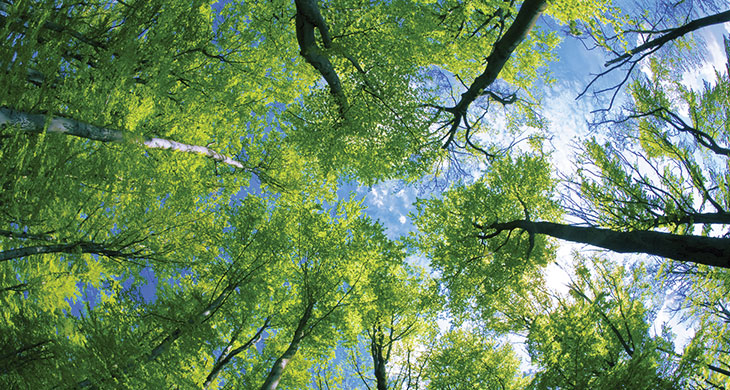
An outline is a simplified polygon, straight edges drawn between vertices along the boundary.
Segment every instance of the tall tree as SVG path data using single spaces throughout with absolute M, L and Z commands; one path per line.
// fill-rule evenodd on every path
M 436 316 L 441 299 L 434 296 L 432 280 L 424 274 L 424 270 L 410 265 L 405 260 L 405 254 L 402 248 L 389 243 L 389 247 L 382 248 L 383 258 L 373 266 L 370 283 L 366 287 L 360 304 L 363 331 L 359 338 L 360 342 L 350 349 L 349 362 L 352 370 L 366 387 L 381 390 L 405 388 L 415 388 L 422 380 L 421 366 L 425 360 L 423 351 L 419 350 L 422 344 L 427 342 L 434 335 L 436 326 Z
M 654 293 L 647 282 L 647 276 L 641 266 L 631 271 L 613 266 L 607 260 L 576 257 L 574 273 L 568 286 L 569 296 L 555 295 L 554 303 L 548 313 L 536 316 L 529 328 L 527 343 L 532 362 L 539 367 L 530 388 L 593 388 L 600 389 L 631 388 L 662 389 L 685 388 L 683 366 L 673 364 L 665 351 L 674 349 L 671 340 L 665 339 L 665 334 L 651 335 L 650 330 L 657 299 L 652 297 Z
M 289 341 L 283 343 L 283 351 L 275 344 L 276 356 L 260 389 L 276 389 L 284 377 L 285 371 L 296 358 L 300 349 L 317 348 L 309 353 L 310 358 L 325 354 L 328 348 L 334 348 L 339 340 L 346 341 L 355 337 L 359 324 L 356 320 L 355 310 L 352 306 L 369 282 L 374 263 L 388 254 L 379 252 L 390 245 L 381 227 L 362 217 L 360 205 L 351 199 L 327 209 L 322 207 L 296 207 L 291 228 L 291 246 L 286 267 L 279 269 L 283 274 L 283 286 L 289 297 L 278 306 L 282 317 L 273 324 L 280 326 L 276 338 Z
M 426 389 L 443 390 L 467 388 L 504 389 L 516 389 L 525 388 L 526 383 L 525 379 L 519 372 L 519 360 L 509 344 L 500 345 L 484 339 L 482 335 L 472 332 L 460 330 L 453 330 L 443 335 L 437 342 L 430 356 L 425 376 L 428 382 Z
M 491 318 L 509 301 L 533 284 L 540 284 L 542 279 L 541 268 L 554 260 L 554 247 L 549 241 L 538 235 L 506 233 L 492 239 L 485 239 L 477 225 L 484 224 L 488 221 L 541 218 L 559 218 L 560 210 L 552 194 L 555 181 L 551 176 L 544 156 L 523 155 L 518 157 L 504 157 L 494 162 L 482 178 L 468 186 L 457 186 L 445 192 L 442 198 L 418 200 L 414 224 L 418 229 L 413 238 L 413 245 L 431 259 L 431 266 L 440 272 L 440 280 L 444 290 L 449 296 L 448 304 L 452 314 L 458 319 L 463 315 L 467 318 L 474 312 L 480 313 L 485 320 Z

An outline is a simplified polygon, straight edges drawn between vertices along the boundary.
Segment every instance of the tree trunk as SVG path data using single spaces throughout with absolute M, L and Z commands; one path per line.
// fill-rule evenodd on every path
M 387 362 L 383 354 L 383 339 L 382 334 L 379 340 L 375 336 L 371 341 L 371 353 L 374 365 L 374 372 L 377 386 L 377 390 L 387 390 L 388 386 L 386 366 Z
M 239 347 L 230 351 L 225 351 L 218 360 L 204 382 L 203 387 L 204 389 L 208 389 L 211 384 L 217 377 L 220 372 L 232 358 L 254 345 L 261 339 L 263 332 L 270 325 L 270 319 L 267 318 L 264 324 L 252 338 Z
M 515 19 L 506 32 L 494 45 L 492 51 L 487 58 L 487 65 L 483 73 L 477 77 L 467 91 L 463 93 L 460 101 L 453 109 L 464 114 L 470 104 L 485 91 L 483 90 L 491 85 L 496 79 L 508 60 L 521 42 L 525 39 L 539 17 L 547 6 L 547 0 L 525 0 L 522 5 Z
M 347 101 L 342 88 L 341 82 L 332 64 L 329 60 L 326 54 L 322 52 L 315 39 L 315 28 L 319 30 L 325 48 L 329 48 L 332 42 L 327 25 L 321 14 L 316 0 L 295 0 L 296 10 L 297 10 L 295 20 L 297 41 L 300 48 L 300 53 L 304 59 L 320 73 L 330 87 L 330 92 L 336 99 L 340 106 L 340 110 L 344 112 L 347 107 Z
M 141 253 L 133 252 L 128 253 L 118 249 L 112 249 L 108 248 L 102 244 L 87 242 L 78 242 L 80 243 L 62 244 L 51 244 L 17 248 L 0 251 L 0 262 L 8 261 L 13 259 L 20 258 L 32 255 L 50 253 L 65 253 L 69 254 L 80 253 L 89 253 L 109 257 L 116 258 L 137 259 L 145 256 Z
M 730 239 L 688 235 L 677 235 L 668 233 L 652 231 L 641 231 L 619 232 L 601 228 L 576 226 L 546 222 L 533 222 L 525 220 L 519 220 L 506 223 L 494 224 L 486 228 L 498 231 L 521 229 L 531 234 L 542 234 L 564 240 L 591 245 L 621 253 L 643 253 L 671 259 L 724 268 L 730 268 Z M 479 236 L 485 238 L 492 238 L 494 234 Z
M 673 29 L 669 32 L 634 48 L 628 51 L 624 54 L 616 58 L 605 63 L 606 67 L 621 61 L 631 58 L 634 54 L 661 46 L 670 41 L 678 38 L 688 33 L 708 26 L 730 22 L 730 10 L 694 20 L 684 25 Z
M 169 350 L 176 340 L 182 336 L 185 330 L 183 327 L 178 327 L 172 331 L 156 346 L 146 355 L 141 358 L 139 362 L 130 362 L 121 370 L 125 373 L 128 373 L 138 365 L 144 365 L 153 362 Z M 229 295 L 241 282 L 236 283 L 232 283 L 220 292 L 216 298 L 203 309 L 187 320 L 188 325 L 191 326 L 202 323 L 215 313 L 223 304 Z M 98 389 L 100 384 L 109 379 L 93 380 L 88 378 L 76 383 L 75 388 L 81 388 Z
M 285 351 L 274 363 L 266 379 L 260 389 L 263 390 L 275 390 L 282 377 L 284 370 L 288 364 L 298 351 L 301 341 L 305 336 L 304 332 L 311 315 L 314 304 L 314 302 L 310 302 L 307 306 L 298 324 L 291 342 Z
M 453 141 L 456 132 L 471 103 L 484 93 L 484 90 L 494 82 L 514 51 L 525 38 L 547 6 L 547 0 L 524 0 L 513 22 L 503 36 L 493 45 L 493 49 L 487 58 L 487 64 L 483 73 L 476 78 L 467 91 L 462 94 L 459 102 L 453 107 L 446 110 L 454 114 L 455 118 L 450 130 L 448 139 L 443 146 L 445 150 Z
M 103 142 L 120 143 L 130 142 L 139 144 L 150 149 L 167 149 L 187 153 L 195 153 L 239 169 L 247 169 L 242 163 L 230 157 L 224 155 L 204 146 L 186 144 L 166 139 L 149 137 L 145 137 L 138 139 L 120 130 L 101 127 L 78 121 L 73 119 L 55 116 L 51 117 L 41 114 L 34 114 L 18 111 L 8 107 L 0 107 L 0 128 L 7 126 L 16 126 L 21 131 L 29 133 L 40 133 L 44 132 L 59 133 Z

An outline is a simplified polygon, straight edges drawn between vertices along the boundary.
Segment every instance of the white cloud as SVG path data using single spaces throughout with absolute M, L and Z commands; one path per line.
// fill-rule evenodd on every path
M 406 217 L 404 215 L 400 215 L 399 220 L 399 221 L 401 224 L 405 224 L 406 220 Z
M 387 190 L 380 191 L 376 188 L 372 188 L 370 192 L 368 193 L 367 198 L 369 204 L 378 208 L 384 207 L 386 199 L 385 195 L 387 195 Z

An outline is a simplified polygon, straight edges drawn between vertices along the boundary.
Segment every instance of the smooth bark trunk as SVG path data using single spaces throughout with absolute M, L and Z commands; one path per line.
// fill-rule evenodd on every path
M 220 372 L 228 363 L 232 358 L 254 345 L 261 339 L 263 332 L 270 325 L 270 320 L 268 317 L 263 325 L 254 336 L 241 346 L 232 350 L 228 350 L 221 355 L 203 384 L 203 388 L 207 389 L 217 377 Z
M 296 328 L 291 342 L 283 354 L 277 359 L 260 389 L 263 390 L 275 390 L 277 387 L 282 377 L 284 371 L 287 365 L 296 354 L 302 340 L 305 336 L 305 331 L 307 324 L 311 317 L 314 302 L 308 304 Z
M 382 336 L 379 342 L 373 338 L 371 346 L 371 355 L 373 359 L 377 390 L 387 390 L 387 372 L 386 367 L 387 363 L 386 359 L 383 355 L 383 348 L 382 341 L 383 343 Z
M 40 245 L 5 250 L 0 252 L 0 262 L 2 262 L 33 255 L 49 253 L 65 253 L 69 254 L 80 253 L 89 253 L 108 257 L 117 258 L 137 259 L 144 256 L 142 254 L 134 252 L 127 253 L 120 250 L 110 249 L 101 244 L 86 242 L 79 242 L 81 243 Z
M 455 115 L 455 119 L 450 130 L 448 139 L 442 148 L 447 148 L 453 140 L 457 129 L 471 104 L 495 81 L 509 59 L 518 46 L 527 36 L 539 17 L 547 6 L 547 0 L 525 0 L 521 6 L 513 22 L 503 36 L 494 44 L 493 49 L 487 58 L 487 64 L 483 73 L 476 78 L 467 91 L 462 94 L 459 102 L 453 107 L 446 109 Z
M 7 126 L 15 126 L 21 131 L 29 133 L 40 133 L 44 132 L 64 134 L 103 142 L 118 143 L 132 142 L 151 149 L 167 149 L 187 153 L 199 154 L 218 162 L 223 163 L 238 169 L 247 169 L 241 162 L 204 146 L 186 144 L 166 139 L 150 137 L 136 137 L 120 130 L 97 126 L 68 118 L 56 116 L 51 117 L 41 114 L 34 114 L 18 111 L 8 107 L 0 107 L 0 128 Z
M 347 101 L 343 91 L 340 79 L 328 57 L 322 51 L 315 39 L 315 29 L 319 30 L 325 48 L 329 48 L 332 42 L 327 25 L 321 14 L 316 0 L 295 0 L 296 10 L 297 10 L 295 19 L 297 40 L 300 48 L 300 53 L 307 63 L 311 65 L 320 73 L 327 83 L 330 88 L 330 92 L 336 99 L 342 112 L 347 108 Z
M 730 239 L 688 235 L 681 235 L 652 231 L 642 231 L 620 232 L 601 228 L 576 226 L 546 222 L 535 222 L 524 220 L 511 221 L 513 222 L 492 224 L 488 229 L 498 231 L 521 229 L 531 234 L 542 234 L 564 240 L 591 245 L 621 253 L 643 253 L 681 261 L 690 262 L 724 268 L 730 268 Z M 488 238 L 493 235 L 486 235 L 481 238 Z
M 616 58 L 605 63 L 606 67 L 630 58 L 635 54 L 661 46 L 670 41 L 678 38 L 686 34 L 708 26 L 730 22 L 730 10 L 723 12 L 694 20 L 684 25 L 671 30 L 671 31 L 654 39 L 648 41 L 628 51 L 624 54 Z
M 458 112 L 465 113 L 467 108 L 475 99 L 483 94 L 484 90 L 494 82 L 509 59 L 518 46 L 526 37 L 535 24 L 538 18 L 547 7 L 547 0 L 525 0 L 522 5 L 515 19 L 506 32 L 494 45 L 493 50 L 487 58 L 487 65 L 483 73 L 477 77 L 467 91 L 462 94 L 459 102 L 453 109 Z

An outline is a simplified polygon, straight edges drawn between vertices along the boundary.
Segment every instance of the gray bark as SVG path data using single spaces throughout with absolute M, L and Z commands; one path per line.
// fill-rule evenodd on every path
M 182 143 L 166 139 L 150 137 L 143 137 L 139 139 L 121 130 L 97 126 L 72 119 L 58 116 L 49 116 L 41 114 L 34 114 L 18 111 L 8 107 L 0 107 L 0 128 L 7 127 L 15 127 L 21 131 L 29 133 L 40 133 L 44 132 L 64 134 L 104 142 L 119 143 L 132 142 L 151 149 L 167 149 L 187 153 L 195 153 L 239 169 L 247 169 L 241 162 L 222 154 L 207 147 Z
M 270 323 L 270 319 L 268 317 L 262 326 L 252 338 L 242 345 L 232 350 L 228 349 L 223 353 L 219 357 L 210 373 L 207 377 L 203 385 L 204 390 L 208 388 L 217 377 L 220 372 L 228 363 L 232 358 L 254 345 L 260 340 L 265 329 L 267 329 Z
M 679 38 L 688 33 L 708 26 L 730 22 L 730 10 L 698 19 L 696 19 L 679 27 L 673 29 L 667 33 L 660 36 L 634 48 L 616 58 L 606 62 L 604 66 L 608 67 L 623 60 L 628 60 L 635 54 L 661 46 L 670 41 Z
M 315 28 L 319 30 L 325 48 L 329 48 L 332 42 L 327 25 L 321 14 L 316 0 L 295 0 L 297 12 L 295 17 L 297 39 L 302 57 L 320 73 L 330 87 L 330 92 L 336 99 L 343 114 L 348 104 L 342 88 L 341 82 L 332 64 L 317 44 L 315 37 Z
M 299 321 L 291 342 L 288 347 L 280 357 L 275 362 L 260 389 L 263 390 L 275 390 L 277 387 L 282 377 L 284 371 L 287 365 L 296 354 L 302 340 L 305 336 L 305 332 L 312 313 L 314 302 L 310 302 L 307 306 L 302 316 Z
M 494 44 L 493 49 L 487 58 L 487 65 L 483 73 L 476 78 L 467 91 L 462 94 L 459 102 L 453 107 L 445 109 L 455 116 L 450 130 L 448 139 L 442 147 L 447 148 L 453 140 L 457 130 L 469 107 L 472 102 L 485 93 L 485 89 L 491 85 L 496 79 L 508 60 L 521 42 L 525 39 L 539 17 L 547 6 L 547 0 L 525 0 L 513 22 L 503 36 Z
M 69 254 L 80 253 L 87 253 L 116 258 L 136 259 L 144 257 L 144 254 L 137 252 L 125 252 L 121 250 L 108 248 L 103 244 L 88 242 L 80 242 L 68 244 L 55 244 L 41 245 L 11 249 L 0 251 L 0 262 L 8 261 L 14 259 L 33 255 L 49 253 L 65 253 Z

